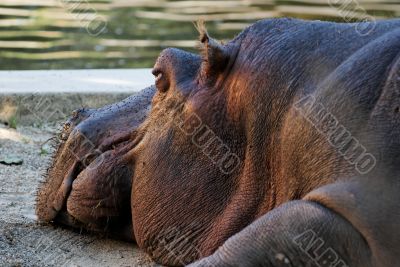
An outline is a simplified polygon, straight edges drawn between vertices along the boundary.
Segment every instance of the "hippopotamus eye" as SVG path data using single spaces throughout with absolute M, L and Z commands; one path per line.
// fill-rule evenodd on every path
M 164 72 L 163 73 L 160 69 L 156 68 L 157 69 L 153 69 L 152 73 L 155 77 L 155 84 L 158 90 L 162 92 L 163 92 L 167 91 L 169 87 L 169 83 L 167 78 Z

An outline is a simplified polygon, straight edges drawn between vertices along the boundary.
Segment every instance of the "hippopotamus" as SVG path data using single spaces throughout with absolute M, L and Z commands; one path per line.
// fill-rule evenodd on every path
M 203 23 L 196 24 L 200 34 L 198 55 L 173 48 L 164 49 L 157 59 L 153 71 L 155 84 L 121 102 L 97 109 L 78 109 L 65 124 L 53 163 L 38 193 L 36 212 L 39 220 L 102 233 L 134 242 L 160 264 L 171 266 L 322 266 L 400 266 L 400 75 L 400 19 L 353 23 L 339 23 L 280 18 L 261 20 L 248 27 L 229 42 L 222 43 L 210 37 Z M 369 29 L 367 34 L 360 34 L 360 27 Z

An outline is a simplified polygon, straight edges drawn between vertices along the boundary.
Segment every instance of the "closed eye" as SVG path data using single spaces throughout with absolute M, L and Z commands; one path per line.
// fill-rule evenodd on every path
M 168 89 L 169 85 L 169 83 L 165 74 L 158 68 L 154 68 L 152 71 L 152 73 L 155 77 L 155 82 L 157 89 L 163 92 L 164 92 Z
M 157 69 L 153 69 L 152 72 L 152 73 L 155 77 L 156 78 L 156 82 L 160 80 L 162 78 L 163 74 L 161 70 Z
M 152 70 L 152 74 L 156 77 L 163 72 L 159 69 L 157 68 L 156 68 Z

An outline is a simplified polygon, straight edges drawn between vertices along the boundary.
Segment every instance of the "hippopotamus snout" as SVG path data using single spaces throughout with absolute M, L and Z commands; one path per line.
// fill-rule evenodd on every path
M 56 153 L 53 165 L 49 168 L 46 183 L 39 189 L 36 210 L 39 220 L 43 222 L 57 221 L 72 226 L 79 227 L 83 225 L 90 225 L 89 229 L 102 231 L 114 221 L 109 217 L 114 217 L 115 221 L 121 221 L 121 214 L 129 214 L 129 204 L 133 166 L 131 160 L 123 156 L 135 146 L 135 139 L 138 135 L 138 130 L 147 115 L 151 100 L 156 90 L 153 85 L 138 94 L 130 97 L 115 105 L 110 105 L 100 109 L 81 109 L 73 112 L 72 116 L 64 125 L 60 138 L 61 143 Z

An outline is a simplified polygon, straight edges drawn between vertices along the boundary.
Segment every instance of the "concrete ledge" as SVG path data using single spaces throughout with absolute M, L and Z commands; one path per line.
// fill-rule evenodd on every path
M 150 69 L 135 69 L 131 70 L 123 69 L 114 69 L 112 70 L 89 70 L 45 71 L 0 71 L 0 122 L 7 123 L 14 123 L 26 125 L 50 123 L 64 120 L 69 117 L 72 111 L 79 108 L 86 107 L 94 108 L 119 101 L 131 95 L 152 84 L 154 80 Z

